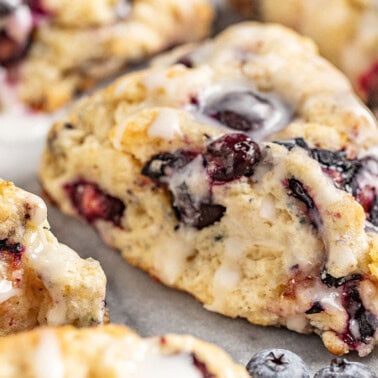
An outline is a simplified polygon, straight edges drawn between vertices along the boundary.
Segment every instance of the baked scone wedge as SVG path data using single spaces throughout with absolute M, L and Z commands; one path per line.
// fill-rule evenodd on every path
M 142 83 L 148 92 L 147 96 L 160 97 L 147 100 L 156 104 L 183 107 L 195 114 L 204 115 L 216 122 L 226 124 L 236 130 L 248 132 L 254 139 L 281 138 L 303 136 L 310 138 L 317 144 L 336 149 L 353 147 L 364 148 L 377 144 L 377 121 L 355 95 L 349 82 L 344 75 L 318 54 L 316 46 L 310 39 L 303 37 L 287 28 L 276 24 L 263 24 L 255 22 L 244 22 L 229 27 L 216 37 L 201 44 L 192 44 L 179 47 L 154 59 L 153 67 L 166 67 L 178 63 L 190 69 L 185 72 L 182 67 L 175 67 L 166 73 L 156 73 Z M 328 127 L 320 132 L 319 124 Z M 120 84 L 117 91 L 122 92 Z M 318 126 L 312 127 L 313 122 Z
M 143 377 L 152 377 L 159 376 L 167 378 L 245 378 L 250 377 L 245 368 L 233 362 L 229 356 L 222 350 L 214 345 L 205 342 L 188 335 L 178 335 L 170 334 L 156 337 L 142 338 L 125 326 L 117 325 L 106 326 L 87 329 L 77 329 L 70 326 L 62 327 L 45 327 L 0 339 L 0 377 L 5 378 L 18 378 L 22 376 L 33 378 L 51 377 L 62 378 L 85 378 L 100 377 L 104 378 Z
M 230 0 L 240 11 L 249 16 L 270 22 L 278 22 L 288 26 L 307 36 L 313 38 L 318 45 L 322 54 L 334 63 L 348 76 L 355 88 L 370 107 L 378 113 L 378 6 L 376 0 L 320 0 L 316 1 L 306 0 L 294 0 L 279 2 L 272 0 Z
M 106 243 L 119 249 L 126 259 L 168 285 L 191 293 L 209 309 L 233 317 L 243 317 L 258 325 L 282 325 L 299 332 L 317 332 L 331 353 L 342 354 L 355 349 L 362 355 L 369 354 L 376 342 L 377 315 L 377 194 L 376 183 L 378 159 L 373 148 L 377 140 L 376 121 L 355 96 L 344 76 L 315 54 L 312 43 L 281 27 L 247 24 L 232 28 L 204 47 L 203 56 L 211 52 L 217 57 L 214 64 L 188 68 L 183 63 L 167 68 L 158 68 L 130 74 L 78 104 L 70 115 L 55 124 L 50 132 L 40 171 L 41 181 L 46 191 L 64 212 L 85 219 L 97 229 Z M 202 55 L 202 50 L 186 47 L 162 60 L 192 59 L 195 54 Z M 247 53 L 239 60 L 235 60 L 242 46 Z
M 212 8 L 208 0 L 188 0 L 184 2 L 173 0 L 81 0 L 40 0 L 0 0 L 0 85 L 10 91 L 16 91 L 20 99 L 28 105 L 38 110 L 51 111 L 60 107 L 69 101 L 77 94 L 86 90 L 99 81 L 117 73 L 131 63 L 139 61 L 176 44 L 197 40 L 208 35 L 212 20 Z
M 91 259 L 83 260 L 72 250 L 66 246 L 59 243 L 49 230 L 49 225 L 46 218 L 47 211 L 44 202 L 37 196 L 24 191 L 16 187 L 10 182 L 0 181 L 0 336 L 20 331 L 27 330 L 40 325 L 58 325 L 71 324 L 79 326 L 85 326 L 102 324 L 104 315 L 104 303 L 106 279 L 99 263 Z

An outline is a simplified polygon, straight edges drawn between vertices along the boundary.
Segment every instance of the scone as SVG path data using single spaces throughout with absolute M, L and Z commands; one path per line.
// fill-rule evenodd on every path
M 279 25 L 244 22 L 230 27 L 213 39 L 198 45 L 196 44 L 184 45 L 153 60 L 153 67 L 165 67 L 178 63 L 191 69 L 187 71 L 177 67 L 166 73 L 154 74 L 142 84 L 152 93 L 154 104 L 185 107 L 198 116 L 204 115 L 213 121 L 226 124 L 235 130 L 247 131 L 253 139 L 270 139 L 302 136 L 313 140 L 316 144 L 335 149 L 374 146 L 377 142 L 377 120 L 360 102 L 354 94 L 350 84 L 343 74 L 318 55 L 316 47 L 311 40 Z M 249 108 L 253 108 L 252 114 L 248 114 Z
M 156 337 L 142 338 L 128 328 L 118 325 L 106 326 L 79 330 L 69 326 L 57 328 L 46 327 L 0 339 L 0 378 L 17 378 L 21 377 L 40 378 L 44 377 L 55 378 L 90 378 L 94 377 L 109 378 L 159 377 L 170 378 L 245 378 L 250 377 L 245 368 L 234 363 L 224 351 L 213 345 L 187 335 L 176 335 L 172 334 Z
M 46 219 L 46 206 L 40 198 L 16 187 L 11 183 L 0 180 L 0 332 L 1 336 L 16 332 L 30 329 L 39 325 L 56 325 L 71 324 L 79 326 L 97 325 L 103 323 L 105 288 L 106 280 L 99 263 L 91 259 L 83 260 L 72 250 L 66 246 L 59 243 L 49 230 L 49 225 Z M 0 376 L 3 371 L 0 367 Z
M 157 52 L 177 44 L 197 40 L 207 35 L 212 21 L 212 8 L 207 0 L 137 0 L 133 1 L 121 0 L 42 0 L 0 0 L 0 85 L 10 91 L 16 91 L 21 99 L 30 106 L 38 110 L 51 111 L 65 104 L 75 95 L 87 89 L 100 80 L 115 74 L 130 63 L 139 61 Z
M 321 53 L 345 72 L 367 104 L 378 112 L 378 3 L 374 0 L 294 0 L 286 1 L 264 0 L 230 0 L 239 9 L 245 13 L 269 22 L 280 22 L 314 39 L 319 46 Z
M 377 339 L 378 313 L 377 189 L 378 159 L 373 147 L 377 142 L 377 128 L 374 118 L 356 98 L 344 76 L 316 54 L 312 43 L 281 27 L 247 24 L 231 28 L 216 40 L 196 49 L 186 47 L 159 61 L 180 60 L 181 64 L 166 68 L 159 67 L 127 75 L 106 89 L 79 103 L 67 118 L 55 124 L 50 132 L 40 171 L 41 181 L 46 191 L 64 212 L 85 219 L 97 229 L 106 243 L 119 249 L 129 262 L 145 270 L 167 285 L 187 291 L 204 303 L 206 308 L 233 317 L 243 317 L 258 325 L 282 325 L 299 332 L 317 332 L 331 353 L 342 354 L 354 349 L 364 356 L 371 351 Z M 209 65 L 197 63 L 197 59 L 207 61 Z

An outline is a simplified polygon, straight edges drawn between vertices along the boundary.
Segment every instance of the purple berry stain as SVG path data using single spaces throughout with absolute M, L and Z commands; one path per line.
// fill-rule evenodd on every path
M 227 134 L 219 138 L 207 146 L 207 150 L 204 156 L 208 174 L 214 182 L 223 183 L 240 178 L 241 176 L 250 177 L 254 172 L 254 167 L 261 159 L 261 152 L 258 144 L 253 141 L 245 134 L 233 133 L 235 134 Z
M 72 205 L 82 217 L 90 223 L 92 223 L 100 219 L 111 222 L 116 226 L 121 227 L 121 220 L 126 207 L 121 200 L 108 194 L 101 190 L 97 184 L 91 183 L 83 180 L 79 180 L 73 183 L 67 184 L 63 187 L 70 199 Z
M 213 203 L 211 186 L 224 184 L 241 177 L 249 177 L 253 174 L 255 166 L 261 159 L 261 152 L 259 146 L 246 135 L 238 133 L 224 135 L 209 143 L 203 151 L 180 150 L 170 153 L 161 153 L 154 156 L 142 167 L 142 174 L 150 178 L 157 183 L 166 185 L 170 190 L 172 198 L 172 206 L 178 220 L 187 225 L 200 229 L 207 227 L 218 221 L 224 216 L 226 209 L 223 205 Z M 190 170 L 202 184 L 208 185 L 208 194 L 202 193 L 200 198 L 195 192 L 193 185 L 188 183 L 187 170 L 190 164 L 198 164 Z

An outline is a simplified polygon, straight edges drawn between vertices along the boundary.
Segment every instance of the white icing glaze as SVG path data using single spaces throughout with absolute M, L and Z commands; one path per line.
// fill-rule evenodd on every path
M 191 255 L 194 251 L 192 233 L 189 231 L 186 233 L 177 232 L 176 238 L 166 238 L 158 243 L 158 244 L 154 250 L 154 266 L 160 279 L 170 285 L 174 284 L 175 282 L 180 276 L 185 268 L 187 257 Z
M 12 282 L 8 280 L 4 279 L 3 279 L 1 280 L 0 281 L 0 303 L 2 303 L 12 297 L 20 294 L 21 292 L 21 290 L 19 289 L 13 288 Z
M 8 33 L 13 39 L 19 43 L 24 43 L 32 29 L 33 23 L 32 17 L 30 9 L 27 5 L 22 5 L 17 8 L 17 10 L 5 20 L 5 24 L 4 26 Z
M 299 333 L 305 333 L 308 326 L 308 319 L 303 315 L 293 315 L 295 316 L 291 316 L 287 317 L 286 321 L 286 325 L 288 329 L 295 331 Z
M 320 302 L 323 307 L 329 312 L 338 311 L 345 311 L 342 305 L 342 288 L 328 288 L 326 285 L 319 281 L 316 281 L 313 286 L 297 289 L 297 295 L 298 301 L 304 303 L 307 309 L 315 302 Z
M 59 342 L 53 330 L 42 330 L 41 333 L 39 343 L 35 352 L 34 363 L 34 373 L 37 378 L 63 378 L 65 373 L 64 372 L 65 369 L 61 354 Z
M 271 221 L 275 220 L 277 215 L 276 213 L 276 209 L 273 197 L 269 196 L 270 197 L 264 197 L 261 204 L 260 211 L 260 216 L 264 219 Z
M 30 208 L 29 212 L 30 218 L 29 220 L 30 224 L 36 227 L 40 226 L 42 223 L 46 222 L 47 218 L 47 208 L 45 202 L 38 196 L 28 192 L 21 190 L 16 190 L 16 196 L 22 201 L 27 203 Z
M 66 246 L 57 242 L 50 232 L 40 227 L 36 230 L 29 228 L 25 234 L 23 243 L 26 247 L 25 256 L 28 260 L 30 265 L 36 272 L 43 282 L 51 297 L 53 303 L 51 308 L 47 314 L 47 323 L 51 325 L 60 325 L 67 323 L 67 317 L 66 300 L 63 295 L 67 284 L 72 278 L 72 274 L 76 273 L 77 267 L 76 259 L 80 259 L 75 252 Z
M 180 122 L 177 111 L 169 108 L 161 108 L 157 116 L 152 124 L 149 129 L 148 134 L 151 137 L 158 137 L 169 140 L 173 139 L 177 135 L 181 135 Z
M 161 378 L 201 378 L 202 374 L 194 365 L 190 353 L 180 352 L 173 354 L 163 354 L 159 349 L 158 340 L 144 340 L 128 337 L 120 343 L 115 343 L 107 348 L 104 353 L 104 361 L 111 366 L 117 377 L 140 378 L 148 378 L 152 377 Z
M 271 106 L 266 103 L 257 100 L 253 106 L 253 111 L 264 119 L 264 127 L 250 132 L 254 140 L 259 141 L 263 140 L 269 135 L 278 131 L 289 123 L 291 118 L 291 112 L 288 106 L 283 103 L 278 97 L 273 94 L 267 94 L 266 97 L 275 109 L 272 113 Z M 265 94 L 257 92 L 252 84 L 247 85 L 242 77 L 238 79 L 218 81 L 199 93 L 199 102 L 201 106 L 205 107 L 220 98 L 236 92 L 252 92 L 265 98 Z M 251 97 L 246 95 L 236 101 L 232 101 L 232 108 L 236 113 L 243 114 L 249 114 L 251 105 Z M 201 118 L 205 117 L 209 119 L 208 123 L 218 126 L 220 129 L 230 131 L 230 128 L 212 119 L 212 117 L 208 117 L 201 115 Z M 198 110 L 192 106 L 188 106 L 188 110 L 192 110 L 195 116 Z M 199 111 L 203 113 L 204 109 Z
M 203 159 L 200 154 L 182 169 L 178 172 L 175 173 L 173 177 L 168 180 L 169 187 L 172 193 L 177 197 L 177 188 L 184 183 L 185 183 L 188 188 L 188 192 L 192 194 L 192 199 L 195 205 L 199 205 L 199 204 L 203 199 L 208 197 L 209 193 L 209 184 L 208 179 L 203 163 Z
M 158 105 L 181 106 L 187 103 L 191 95 L 199 93 L 211 83 L 213 71 L 209 66 L 202 66 L 193 70 L 189 70 L 181 65 L 176 65 L 169 69 L 162 69 L 154 70 L 145 77 L 142 82 L 150 93 L 150 100 L 147 100 L 147 106 L 149 101 L 153 102 L 155 106 L 158 99 Z M 186 75 L 190 75 L 190 79 L 186 80 Z
M 242 277 L 241 269 L 239 263 L 242 259 L 245 249 L 245 239 L 230 237 L 225 240 L 225 248 L 222 263 L 215 273 L 213 278 L 212 287 L 213 302 L 209 305 L 204 306 L 209 310 L 214 311 L 222 311 L 226 300 L 227 294 L 236 289 L 236 288 Z

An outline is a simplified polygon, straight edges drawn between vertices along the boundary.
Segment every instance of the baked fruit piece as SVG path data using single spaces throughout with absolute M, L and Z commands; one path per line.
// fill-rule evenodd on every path
M 269 22 L 280 22 L 314 39 L 318 45 L 322 54 L 340 68 L 349 78 L 358 92 L 371 108 L 378 112 L 378 8 L 376 0 L 322 0 L 318 1 L 304 0 L 294 0 L 279 2 L 272 0 L 229 0 L 240 10 L 245 14 L 256 17 Z
M 12 183 L 0 181 L 0 270 L 1 274 L 0 287 L 0 336 L 15 332 L 30 329 L 39 325 L 54 325 L 73 324 L 79 326 L 97 325 L 103 323 L 105 288 L 105 276 L 98 262 L 91 259 L 83 260 L 72 250 L 66 246 L 59 243 L 49 230 L 49 225 L 46 219 L 46 206 L 40 198 L 15 187 Z
M 130 63 L 138 61 L 173 45 L 200 39 L 208 34 L 212 18 L 212 8 L 207 0 L 188 0 L 184 2 L 173 0 L 75 0 L 74 4 L 67 0 L 0 0 L 0 71 L 3 70 L 2 86 L 7 86 L 7 91 L 17 91 L 20 98 L 30 106 L 38 110 L 51 111 L 68 102 L 74 95 L 87 89 L 100 80 L 115 74 Z
M 14 378 L 27 375 L 29 377 L 61 377 L 80 378 L 101 377 L 105 378 L 128 377 L 155 377 L 156 375 L 167 378 L 179 377 L 186 378 L 245 378 L 250 377 L 246 370 L 242 366 L 235 364 L 225 352 L 216 346 L 187 335 L 176 335 L 170 334 L 156 337 L 142 338 L 128 328 L 118 325 L 109 325 L 88 329 L 76 329 L 70 326 L 54 328 L 46 327 L 0 339 L 0 369 L 4 378 Z
M 299 332 L 317 332 L 332 353 L 342 354 L 355 349 L 362 355 L 368 354 L 375 345 L 378 310 L 378 260 L 376 228 L 378 224 L 376 212 L 378 161 L 373 147 L 378 142 L 375 120 L 353 94 L 346 79 L 315 53 L 312 43 L 281 27 L 248 24 L 231 28 L 215 41 L 188 54 L 187 47 L 164 59 L 181 59 L 184 64 L 132 73 L 78 104 L 67 118 L 55 124 L 50 132 L 40 171 L 43 187 L 64 212 L 85 219 L 97 229 L 106 243 L 119 249 L 129 262 L 142 268 L 167 285 L 190 292 L 210 309 L 232 317 L 241 316 L 259 325 L 282 325 Z M 211 65 L 192 65 L 194 55 L 209 61 Z

